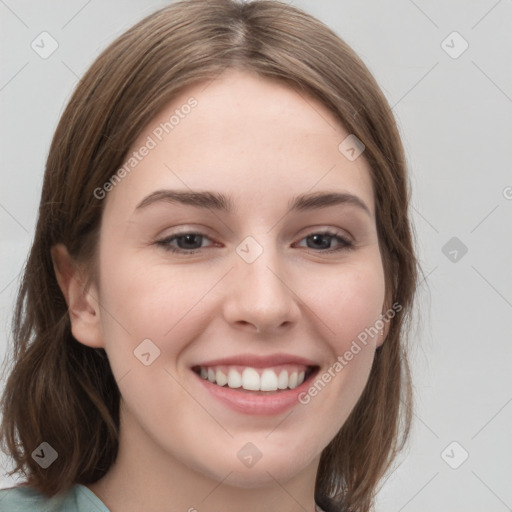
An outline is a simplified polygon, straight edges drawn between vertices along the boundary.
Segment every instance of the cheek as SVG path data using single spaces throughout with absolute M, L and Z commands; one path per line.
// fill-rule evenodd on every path
M 99 301 L 102 307 L 102 322 L 104 341 L 113 366 L 122 364 L 130 366 L 134 364 L 133 352 L 145 340 L 149 339 L 162 354 L 175 356 L 182 350 L 187 338 L 194 336 L 195 329 L 205 316 L 201 299 L 211 286 L 211 281 L 195 277 L 178 265 L 171 269 L 169 265 L 144 263 L 136 254 L 117 255 L 114 250 L 109 252 L 106 247 L 99 265 L 102 272 L 100 279 L 101 285 Z
M 107 252 L 101 268 L 112 269 L 103 273 L 100 300 L 103 307 L 102 314 L 103 335 L 110 364 L 126 406 L 134 416 L 146 416 L 158 424 L 168 422 L 168 412 L 162 405 L 170 402 L 180 410 L 191 408 L 197 415 L 202 413 L 193 409 L 198 405 L 184 393 L 179 384 L 182 375 L 177 373 L 174 363 L 190 342 L 198 336 L 208 319 L 201 299 L 211 286 L 210 280 L 197 279 L 177 265 L 174 269 L 161 265 L 142 265 L 135 256 L 117 259 L 115 265 L 108 266 Z M 172 432 L 179 432 L 181 422 L 177 420 L 173 423 Z
M 360 334 L 366 332 L 375 325 L 382 311 L 385 294 L 385 287 L 383 271 L 380 259 L 372 258 L 372 264 L 362 262 L 359 264 L 345 267 L 322 281 L 324 283 L 313 299 L 315 311 L 329 328 L 332 347 L 338 354 L 348 350 L 352 341 L 357 339 Z M 369 337 L 369 344 L 374 339 Z
M 378 330 L 375 325 L 382 311 L 385 294 L 384 277 L 380 259 L 372 258 L 354 265 L 348 265 L 331 276 L 322 280 L 323 286 L 311 298 L 310 306 L 326 326 L 324 330 L 329 347 L 329 358 L 302 399 L 303 404 L 317 408 L 318 414 L 331 418 L 328 435 L 333 436 L 345 421 L 361 394 L 368 379 L 374 357 Z

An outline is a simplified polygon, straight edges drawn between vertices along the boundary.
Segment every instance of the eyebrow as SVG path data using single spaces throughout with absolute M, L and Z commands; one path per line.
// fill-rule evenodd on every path
M 208 191 L 157 190 L 147 196 L 137 205 L 136 210 L 142 209 L 156 203 L 163 202 L 182 204 L 199 208 L 216 210 L 222 212 L 231 213 L 235 210 L 233 202 L 229 197 L 221 193 Z M 320 209 L 338 205 L 342 205 L 346 204 L 354 206 L 364 211 L 368 216 L 372 216 L 368 207 L 362 199 L 350 193 L 326 192 L 314 192 L 316 193 L 303 194 L 292 198 L 288 203 L 289 211 L 303 211 Z

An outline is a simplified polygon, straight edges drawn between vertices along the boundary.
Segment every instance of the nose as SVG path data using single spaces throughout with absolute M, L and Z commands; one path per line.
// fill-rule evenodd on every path
M 294 289 L 294 283 L 286 271 L 281 256 L 267 244 L 262 253 L 254 262 L 250 263 L 234 253 L 235 268 L 228 274 L 229 283 L 227 287 L 223 310 L 225 319 L 230 325 L 240 329 L 247 329 L 259 334 L 282 334 L 285 329 L 289 329 L 297 323 L 300 313 L 299 300 Z

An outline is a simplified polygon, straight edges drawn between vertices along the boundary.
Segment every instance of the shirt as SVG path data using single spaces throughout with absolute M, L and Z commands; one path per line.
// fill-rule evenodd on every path
M 3 489 L 0 489 L 0 512 L 110 512 L 101 500 L 88 488 L 80 484 L 75 484 L 66 494 L 60 497 L 47 498 L 36 490 L 28 486 L 20 486 Z M 317 504 L 316 506 L 318 512 L 324 512 Z
M 83 485 L 79 484 L 75 484 L 69 491 L 62 496 L 48 498 L 40 493 L 35 489 L 28 486 L 20 486 L 3 489 L 0 489 L 0 512 L 111 512 L 104 504 L 90 489 Z

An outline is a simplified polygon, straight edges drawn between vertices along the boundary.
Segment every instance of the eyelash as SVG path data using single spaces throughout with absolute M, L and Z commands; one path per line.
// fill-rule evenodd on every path
M 195 254 L 203 248 L 189 250 L 172 247 L 170 244 L 173 240 L 190 235 L 201 236 L 199 237 L 210 238 L 206 235 L 199 232 L 185 232 L 174 234 L 161 240 L 154 242 L 165 250 L 174 253 L 189 255 Z M 350 250 L 354 249 L 354 245 L 351 241 L 337 233 L 329 230 L 324 230 L 326 231 L 314 232 L 302 238 L 302 240 L 315 235 L 325 236 L 334 238 L 341 242 L 341 246 L 337 248 L 317 251 L 314 249 L 306 248 L 315 252 L 326 253 L 334 253 L 346 250 Z

